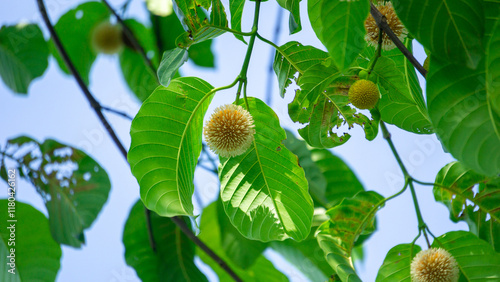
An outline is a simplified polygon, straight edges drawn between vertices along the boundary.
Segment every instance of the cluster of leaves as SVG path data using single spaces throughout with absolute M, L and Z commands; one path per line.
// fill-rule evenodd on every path
M 277 47 L 273 65 L 282 98 L 294 81 L 297 89 L 288 110 L 291 120 L 305 126 L 298 131 L 304 142 L 281 127 L 276 113 L 261 100 L 251 97 L 237 100 L 253 117 L 256 132 L 254 142 L 243 155 L 219 159 L 220 198 L 202 211 L 199 237 L 245 281 L 282 281 L 287 279 L 262 254 L 267 247 L 276 250 L 314 282 L 336 277 L 344 281 L 360 281 L 353 264 L 353 251 L 376 230 L 376 213 L 388 199 L 373 191 L 366 191 L 349 167 L 327 149 L 345 144 L 352 136 L 345 131 L 359 125 L 368 141 L 376 138 L 381 121 L 416 134 L 436 134 L 445 148 L 459 161 L 447 165 L 438 173 L 434 186 L 435 199 L 449 207 L 451 221 L 466 221 L 471 231 L 449 232 L 434 239 L 433 246 L 445 248 L 456 258 L 463 280 L 499 277 L 500 199 L 500 56 L 495 48 L 500 42 L 500 4 L 496 1 L 476 1 L 458 0 L 448 3 L 435 2 L 423 5 L 418 1 L 392 1 L 398 15 L 409 32 L 404 44 L 409 51 L 415 39 L 425 47 L 430 59 L 425 99 L 414 67 L 399 50 L 381 51 L 365 43 L 364 21 L 369 15 L 371 1 L 307 0 L 307 9 L 313 30 L 328 52 L 293 41 Z M 123 77 L 142 104 L 131 125 L 131 145 L 127 155 L 133 175 L 138 179 L 141 201 L 132 208 L 124 230 L 125 259 L 143 281 L 207 281 L 206 276 L 193 264 L 196 254 L 216 272 L 222 282 L 231 279 L 224 269 L 194 244 L 168 217 L 181 216 L 194 219 L 194 175 L 202 149 L 203 120 L 217 88 L 197 77 L 178 77 L 178 70 L 189 57 L 200 66 L 213 66 L 213 56 L 210 50 L 211 40 L 226 32 L 232 32 L 238 40 L 245 42 L 244 35 L 271 43 L 257 34 L 258 10 L 252 32 L 241 32 L 241 21 L 245 0 L 229 1 L 230 21 L 220 0 L 173 0 L 174 15 L 158 15 L 151 11 L 151 28 L 133 19 L 124 20 L 145 51 L 157 74 L 144 61 L 144 57 L 125 40 L 126 48 L 119 54 Z M 36 222 L 45 231 L 40 241 L 52 248 L 46 259 L 60 260 L 60 248 L 57 243 L 78 247 L 84 242 L 83 231 L 92 224 L 106 200 L 110 187 L 107 176 L 100 166 L 81 151 L 51 140 L 40 143 L 28 137 L 20 137 L 9 141 L 2 155 L 2 177 L 6 179 L 4 156 L 16 162 L 21 176 L 31 181 L 46 203 L 49 219 Z M 67 67 L 51 41 L 46 42 L 39 27 L 32 24 L 2 27 L 0 31 L 0 59 L 9 63 L 0 65 L 1 78 L 15 92 L 26 93 L 30 82 L 44 73 L 50 52 L 55 57 L 61 69 L 68 73 Z M 110 11 L 99 2 L 86 2 L 69 11 L 59 19 L 55 28 L 84 82 L 89 85 L 89 74 L 96 55 L 90 45 L 92 29 L 100 22 L 109 20 Z M 409 278 L 411 260 L 421 248 L 413 243 L 396 246 L 389 251 L 377 275 L 377 281 L 401 281 Z M 349 87 L 359 78 L 358 73 L 367 69 L 382 94 L 377 108 L 368 114 L 350 105 L 347 94 Z M 290 12 L 289 33 L 299 32 L 302 27 L 298 0 L 277 0 L 278 4 Z M 39 212 L 21 203 L 21 211 L 42 217 Z M 52 265 L 46 280 L 53 280 L 58 268 Z M 248 82 L 240 75 L 230 87 Z M 158 243 L 155 250 L 151 247 L 150 240 Z M 4 244 L 8 235 L 2 231 Z M 4 260 L 7 249 L 1 248 Z M 144 208 L 152 211 L 149 218 Z M 34 275 L 36 268 L 25 275 Z

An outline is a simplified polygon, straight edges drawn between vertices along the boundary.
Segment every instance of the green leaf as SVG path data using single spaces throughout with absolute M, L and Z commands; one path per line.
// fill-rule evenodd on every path
M 41 144 L 31 138 L 23 136 L 9 141 L 7 151 L 12 155 L 18 155 L 22 160 L 20 167 L 26 179 L 32 183 L 42 197 L 48 210 L 50 227 L 52 235 L 57 242 L 75 247 L 80 247 L 85 243 L 84 230 L 92 225 L 107 200 L 111 185 L 107 174 L 101 166 L 84 152 L 51 139 L 47 139 Z
M 352 250 L 357 239 L 361 234 L 365 235 L 373 232 L 375 228 L 374 224 L 376 211 L 384 205 L 384 198 L 380 195 L 373 191 L 364 192 L 362 191 L 352 198 L 344 199 L 341 203 L 326 212 L 331 218 L 319 227 L 317 237 L 320 246 L 324 251 L 326 260 L 335 271 L 338 276 L 344 281 L 362 281 L 355 272 L 352 260 Z
M 282 140 L 286 139 L 285 131 L 280 127 L 278 118 L 272 109 L 259 99 L 248 98 L 249 111 L 253 118 L 256 132 L 253 144 L 244 154 L 228 159 L 220 158 L 219 176 L 221 184 L 221 197 L 225 211 L 234 226 L 247 238 L 262 241 L 283 240 L 290 237 L 298 241 L 304 240 L 310 232 L 313 209 L 313 203 L 308 192 L 308 186 L 303 169 L 299 166 L 297 157 L 282 144 Z
M 497 0 L 483 0 L 484 9 L 485 25 L 485 30 L 483 43 L 487 46 L 489 42 L 496 24 L 500 19 L 500 2 Z M 488 56 L 488 51 L 487 54 Z
M 193 63 L 199 66 L 213 68 L 215 65 L 214 59 L 214 55 L 211 49 L 212 45 L 212 40 L 207 40 L 200 43 L 190 46 L 188 53 L 189 58 L 193 61 Z
M 445 63 L 433 54 L 431 59 L 432 63 L 427 78 L 427 101 L 430 117 L 435 131 L 444 147 L 458 160 L 462 162 L 468 167 L 479 173 L 487 175 L 497 175 L 500 171 L 500 137 L 495 133 L 492 117 L 489 110 L 486 88 L 486 69 L 483 63 L 474 71 L 460 65 Z
M 188 57 L 188 53 L 186 49 L 178 48 L 170 50 L 164 52 L 163 57 L 159 66 L 158 70 L 158 74 L 159 80 L 162 85 L 166 87 L 168 86 L 180 67 L 186 62 Z
M 254 240 L 250 240 L 242 236 L 240 232 L 231 224 L 225 212 L 221 201 L 217 199 L 217 213 L 221 237 L 221 246 L 228 258 L 230 258 L 233 263 L 242 269 L 247 269 L 253 265 L 258 258 L 262 256 L 262 252 L 267 248 L 269 244 Z
M 311 158 L 322 173 L 326 180 L 327 185 L 324 196 L 328 202 L 327 206 L 328 208 L 334 206 L 345 198 L 352 197 L 361 191 L 364 191 L 364 188 L 351 168 L 340 158 L 328 150 L 322 149 L 311 149 Z
M 294 74 L 299 73 L 298 79 L 309 67 L 322 62 L 328 57 L 328 53 L 311 46 L 304 46 L 298 42 L 294 41 L 291 41 L 282 46 L 276 51 L 273 68 L 278 78 L 278 82 L 280 91 L 280 96 L 284 97 L 286 88 L 289 86 L 292 80 L 296 81 Z
M 139 182 L 141 199 L 147 207 L 161 216 L 193 215 L 192 195 L 194 190 L 193 178 L 195 169 L 202 145 L 201 139 L 203 123 L 203 118 L 212 98 L 211 91 L 213 87 L 199 78 L 185 77 L 172 80 L 167 88 L 159 86 L 142 105 L 131 126 L 131 144 L 128 154 L 128 159 L 133 174 Z
M 301 22 L 300 17 L 300 0 L 277 0 L 278 4 L 283 8 L 289 11 L 290 12 L 289 23 L 289 28 L 290 34 L 293 34 L 298 32 L 302 30 Z
M 483 5 L 482 1 L 456 0 L 432 1 L 422 5 L 422 2 L 417 0 L 392 0 L 398 16 L 412 35 L 426 48 L 429 49 L 432 55 L 451 63 L 464 64 L 473 69 L 477 67 L 484 53 L 481 40 L 484 34 L 484 22 Z
M 389 250 L 379 271 L 376 278 L 376 282 L 389 281 L 404 281 L 411 282 L 410 271 L 411 262 L 416 254 L 421 251 L 421 247 L 417 245 L 411 244 L 401 244 L 394 247 Z
M 156 245 L 156 252 L 151 248 L 144 204 L 139 200 L 134 205 L 131 210 L 125 225 L 123 233 L 123 242 L 125 249 L 125 259 L 128 265 L 134 268 L 140 279 L 145 282 L 170 281 L 208 281 L 204 274 L 198 269 L 194 262 L 195 250 L 195 245 L 169 218 L 161 217 L 157 214 L 151 211 L 151 227 Z
M 302 140 L 298 140 L 291 131 L 286 130 L 287 139 L 282 142 L 286 148 L 290 150 L 293 154 L 297 155 L 300 166 L 304 169 L 305 175 L 309 185 L 309 191 L 315 203 L 321 206 L 327 206 L 328 201 L 325 197 L 326 185 L 327 185 L 326 180 L 322 172 L 317 165 L 313 162 L 310 150 L 307 147 L 306 143 Z
M 35 24 L 19 24 L 15 26 L 3 26 L 0 30 L 0 62 L 0 75 L 5 84 L 13 91 L 20 94 L 27 94 L 29 86 L 32 80 L 43 75 L 48 66 L 48 59 L 49 53 L 48 46 L 39 27 Z
M 341 75 L 339 71 L 334 67 L 323 64 L 316 64 L 305 71 L 298 82 L 301 90 L 297 91 L 294 100 L 288 106 L 290 118 L 294 121 L 308 125 L 298 131 L 309 145 L 319 148 L 330 148 L 341 145 L 349 140 L 350 136 L 346 131 L 340 136 L 334 129 L 338 130 L 343 125 L 347 124 L 348 129 L 352 128 L 356 123 L 364 128 L 366 139 L 372 140 L 376 137 L 378 130 L 378 120 L 371 120 L 348 105 L 348 99 L 347 92 L 355 77 L 352 75 Z
M 96 53 L 93 49 L 91 42 L 93 28 L 99 23 L 108 19 L 110 15 L 109 10 L 101 2 L 86 2 L 67 12 L 58 20 L 54 27 L 65 49 L 85 84 L 89 85 L 89 75 L 91 67 L 96 57 Z M 70 74 L 66 65 L 56 48 L 51 40 L 52 54 L 56 59 L 60 67 L 65 73 Z
M 347 69 L 365 47 L 364 35 L 365 36 L 364 22 L 369 13 L 370 5 L 368 0 L 351 1 L 331 0 L 322 0 L 320 1 L 312 1 L 309 5 L 309 17 L 311 20 L 311 25 L 317 36 L 327 49 L 336 66 L 342 71 Z
M 282 241 L 276 241 L 271 243 L 271 247 L 299 270 L 308 278 L 312 281 L 327 281 L 328 279 L 334 272 L 330 266 L 325 260 L 322 254 L 322 250 L 319 246 L 314 234 L 312 232 L 307 239 L 301 242 L 296 242 L 289 239 Z
M 120 55 L 120 64 L 124 78 L 127 84 L 132 91 L 141 102 L 147 98 L 159 84 L 156 75 L 144 61 L 143 57 L 136 51 L 128 47 L 126 47 Z M 131 30 L 147 54 L 152 54 L 154 55 L 150 58 L 155 66 L 158 62 L 158 51 L 156 47 L 155 37 L 150 29 L 133 19 L 128 19 L 124 21 Z
M 15 201 L 15 218 L 9 217 L 8 206 L 11 202 L 6 199 L 1 199 L 0 204 L 1 209 L 0 218 L 3 226 L 0 230 L 1 241 L 0 244 L 0 260 L 2 271 L 0 275 L 0 280 L 8 282 L 31 281 L 45 281 L 47 282 L 56 281 L 56 277 L 60 267 L 60 261 L 62 254 L 61 247 L 54 240 L 51 235 L 47 218 L 39 211 L 29 205 L 19 201 Z M 12 259 L 8 256 L 14 256 L 15 261 L 15 265 L 10 265 Z M 15 240 L 11 240 L 12 231 L 15 235 Z M 14 273 L 8 271 L 14 266 Z M 18 222 L 8 222 L 13 219 Z M 12 249 L 16 250 L 12 255 Z M 13 224 L 15 228 L 10 228 Z
M 499 139 L 500 137 L 500 55 L 497 50 L 500 45 L 500 19 L 499 17 L 492 32 L 492 36 L 487 47 L 486 57 L 487 97 L 488 109 L 489 109 L 495 131 Z
M 200 225 L 200 233 L 199 238 L 220 257 L 224 260 L 235 273 L 245 282 L 259 282 L 263 281 L 270 282 L 284 282 L 289 281 L 287 277 L 275 268 L 273 264 L 262 255 L 261 254 L 248 269 L 243 269 L 234 264 L 230 258 L 226 256 L 226 255 L 221 244 L 221 229 L 219 226 L 219 221 L 222 217 L 222 216 L 227 218 L 225 214 L 220 215 L 218 212 L 217 203 L 214 202 L 203 209 Z M 211 258 L 203 251 L 198 248 L 197 247 L 196 252 L 200 259 L 214 270 L 218 276 L 220 282 L 230 282 L 235 281 L 220 266 L 220 265 Z
M 231 23 L 231 29 L 242 32 L 241 31 L 242 15 L 244 7 L 245 1 L 246 0 L 230 0 L 229 3 L 230 7 Z M 246 43 L 244 39 L 241 35 L 234 34 L 235 37 L 245 43 Z
M 398 69 L 398 67 L 393 60 L 385 57 L 380 57 L 372 73 L 378 78 L 378 82 L 385 89 L 381 89 L 382 97 L 379 103 L 379 108 L 381 115 L 381 119 L 386 122 L 397 126 L 402 129 L 419 134 L 432 134 L 432 126 L 428 116 L 427 110 L 420 105 L 421 103 L 415 100 L 411 86 L 408 82 L 408 77 L 399 69 L 408 70 L 403 67 Z
M 445 249 L 454 257 L 458 264 L 464 281 L 472 281 L 474 280 L 481 281 L 487 280 L 496 281 L 500 280 L 500 254 L 496 253 L 488 244 L 471 233 L 464 231 L 451 231 L 440 236 L 433 241 L 432 246 L 436 248 L 440 247 Z

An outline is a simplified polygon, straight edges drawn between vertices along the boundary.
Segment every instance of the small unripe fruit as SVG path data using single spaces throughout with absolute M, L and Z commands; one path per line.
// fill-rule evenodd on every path
M 350 88 L 348 94 L 350 102 L 356 107 L 360 109 L 370 109 L 374 107 L 377 103 L 380 97 L 380 95 L 376 84 L 369 80 L 364 79 L 360 79 L 353 84 Z
M 361 70 L 358 75 L 360 79 L 368 79 L 368 71 L 366 70 Z
M 95 51 L 102 53 L 108 54 L 112 54 L 117 53 L 122 50 L 123 44 L 122 29 L 118 26 L 112 24 L 108 22 L 102 22 L 94 28 L 92 35 L 92 45 Z

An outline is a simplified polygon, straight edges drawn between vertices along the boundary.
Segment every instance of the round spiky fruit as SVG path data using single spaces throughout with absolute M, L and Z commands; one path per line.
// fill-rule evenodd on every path
M 250 113 L 238 105 L 228 104 L 216 108 L 210 119 L 206 124 L 204 128 L 204 135 L 208 146 L 213 152 L 223 157 L 233 157 L 243 154 L 251 145 L 254 139 L 255 130 L 254 128 L 253 119 Z
M 397 16 L 391 2 L 378 1 L 380 2 L 376 6 L 380 13 L 385 16 L 387 23 L 397 37 L 402 41 L 406 38 L 408 32 L 402 23 Z M 374 18 L 370 14 L 365 22 L 365 26 L 366 32 L 365 39 L 369 45 L 376 46 L 378 45 L 379 35 L 379 29 Z M 382 38 L 382 48 L 385 50 L 390 50 L 396 47 L 395 45 L 386 33 L 384 31 Z
M 431 248 L 427 250 L 419 252 L 414 258 L 411 264 L 411 277 L 413 282 L 454 282 L 458 281 L 459 275 L 459 270 L 455 259 L 446 250 L 439 248 Z
M 92 35 L 92 45 L 95 51 L 106 54 L 112 54 L 117 53 L 122 50 L 124 43 L 122 35 L 122 29 L 118 26 L 112 24 L 108 22 L 102 22 L 94 28 Z
M 351 86 L 348 93 L 349 99 L 352 104 L 356 107 L 360 109 L 370 109 L 374 107 L 377 103 L 380 97 L 380 95 L 376 84 L 369 80 L 364 79 L 360 79 L 353 84 Z

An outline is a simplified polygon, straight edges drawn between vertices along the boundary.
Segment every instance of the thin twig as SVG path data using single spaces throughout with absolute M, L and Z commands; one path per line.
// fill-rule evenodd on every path
M 124 157 L 127 158 L 127 151 L 120 141 L 109 123 L 102 113 L 102 108 L 98 101 L 94 97 L 90 92 L 71 60 L 55 30 L 50 20 L 43 0 L 37 0 L 38 7 L 44 21 L 50 33 L 54 43 L 57 49 L 64 61 L 68 68 L 75 78 L 79 86 L 82 90 L 84 94 L 94 111 L 112 139 Z
M 122 27 L 123 29 L 123 33 L 126 37 L 128 41 L 137 52 L 139 52 L 147 66 L 154 72 L 152 73 L 156 73 L 156 68 L 148 57 L 141 45 L 130 29 L 125 23 L 121 17 L 118 14 L 110 5 L 107 0 L 102 0 L 102 1 L 116 18 L 118 22 Z
M 129 120 L 133 120 L 133 117 L 124 112 L 118 110 L 105 106 L 101 106 L 101 109 L 107 111 L 121 116 Z
M 77 81 L 85 96 L 111 137 L 115 144 L 119 149 L 125 159 L 127 158 L 127 151 L 120 141 L 104 116 L 102 112 L 102 108 L 90 92 L 80 76 L 66 51 L 63 46 L 50 20 L 43 0 L 37 0 L 38 7 L 43 19 L 62 58 Z M 211 257 L 230 275 L 237 281 L 242 281 L 221 258 L 216 255 L 213 251 L 200 240 L 196 236 L 179 217 L 174 217 L 170 219 L 181 229 L 183 233 L 195 243 L 198 247 L 204 251 Z M 152 229 L 148 228 L 150 238 L 152 238 Z M 154 243 L 150 246 L 154 249 L 156 249 L 156 245 Z
M 266 104 L 270 106 L 271 106 L 272 101 L 272 97 L 273 75 L 273 67 L 276 50 L 273 48 L 271 48 L 270 61 L 269 65 L 267 81 L 266 86 L 267 86 L 266 93 Z M 277 12 L 275 28 L 272 41 L 274 42 L 278 42 L 279 37 L 281 30 L 281 23 L 283 14 L 283 10 L 279 6 Z
M 172 219 L 181 230 L 196 244 L 208 255 L 218 263 L 220 267 L 224 269 L 234 280 L 240 282 L 242 281 L 236 273 L 232 271 L 232 269 L 228 267 L 226 263 L 216 254 L 197 237 L 194 234 L 182 218 L 178 217 L 173 217 Z
M 156 242 L 154 238 L 153 226 L 151 220 L 151 210 L 150 210 L 146 207 L 144 207 L 145 211 L 146 221 L 147 228 L 149 232 L 148 233 L 148 237 L 150 245 L 154 253 L 155 251 L 156 253 Z
M 427 72 L 419 62 L 415 58 L 412 54 L 399 39 L 394 33 L 388 24 L 385 16 L 381 14 L 379 10 L 375 6 L 372 2 L 371 5 L 371 12 L 370 10 L 372 16 L 375 20 L 379 28 L 383 30 L 389 37 L 393 41 L 396 46 L 403 54 L 413 65 L 420 73 L 424 77 L 426 77 Z

